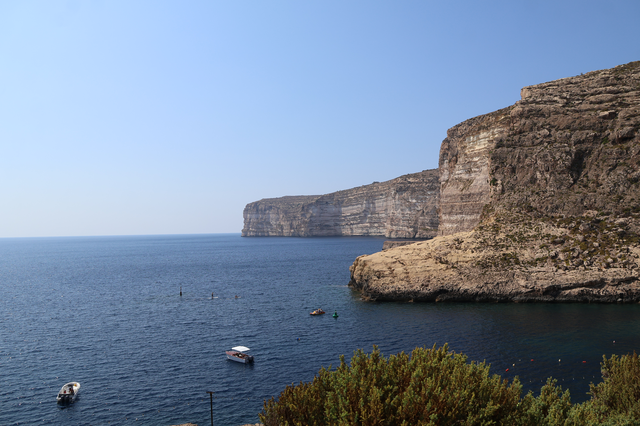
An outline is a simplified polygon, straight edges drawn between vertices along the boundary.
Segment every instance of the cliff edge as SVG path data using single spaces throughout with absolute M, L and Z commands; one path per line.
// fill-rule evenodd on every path
M 351 285 L 370 300 L 463 301 L 567 301 L 640 302 L 639 256 L 640 228 L 640 61 L 612 68 L 523 88 L 520 101 L 510 107 L 465 121 L 449 130 L 440 150 L 440 204 L 438 237 L 432 240 L 389 249 L 372 255 L 359 257 L 351 267 Z
M 400 238 L 423 239 L 435 236 L 438 228 L 438 202 L 440 194 L 438 170 L 427 170 L 419 173 L 405 175 L 389 181 L 372 184 L 319 196 L 291 196 L 261 200 L 248 204 L 243 211 L 244 224 L 241 236 L 295 236 L 299 237 L 322 236 L 385 236 L 389 238 Z

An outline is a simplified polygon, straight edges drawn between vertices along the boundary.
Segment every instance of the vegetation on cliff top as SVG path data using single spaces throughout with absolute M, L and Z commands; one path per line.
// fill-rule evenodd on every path
M 602 357 L 602 383 L 590 386 L 591 399 L 581 404 L 572 404 L 569 391 L 564 391 L 550 377 L 537 398 L 530 392 L 522 397 L 522 387 L 517 377 L 511 383 L 497 375 L 490 375 L 490 366 L 484 363 L 467 362 L 467 356 L 450 352 L 447 346 L 430 348 L 416 348 L 410 355 L 403 353 L 385 358 L 376 347 L 370 355 L 358 349 L 348 366 L 343 355 L 336 370 L 322 368 L 312 382 L 288 386 L 277 399 L 272 398 L 265 402 L 260 418 L 265 426 L 286 425 L 503 425 L 640 425 L 640 361 L 637 355 Z

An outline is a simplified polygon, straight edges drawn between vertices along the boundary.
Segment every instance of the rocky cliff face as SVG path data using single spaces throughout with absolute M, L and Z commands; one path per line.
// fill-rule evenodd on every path
M 439 162 L 439 169 L 441 173 L 441 191 L 439 235 L 448 235 L 473 229 L 480 219 L 480 215 L 484 206 L 490 201 L 489 155 L 495 144 L 496 140 L 502 138 L 508 131 L 509 113 L 507 109 L 468 120 L 448 130 L 447 137 L 442 143 Z
M 392 238 L 412 238 L 421 239 L 433 237 L 437 233 L 438 223 L 439 178 L 437 170 L 427 170 L 422 172 L 403 176 L 386 182 L 372 184 L 320 196 L 285 197 L 262 200 L 248 204 L 244 210 L 244 226 L 242 236 L 353 236 L 374 235 Z
M 363 291 L 364 297 L 380 300 L 615 301 L 640 301 L 639 261 L 640 223 L 640 61 L 608 69 L 521 89 L 521 100 L 511 107 L 469 120 L 449 130 L 440 152 L 441 189 L 439 237 L 429 241 L 395 248 L 357 259 L 351 267 L 351 286 Z

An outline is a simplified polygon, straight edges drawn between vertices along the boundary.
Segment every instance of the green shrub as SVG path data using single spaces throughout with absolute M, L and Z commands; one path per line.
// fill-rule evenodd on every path
M 603 357 L 602 368 L 603 382 L 590 386 L 591 399 L 585 403 L 572 405 L 569 392 L 558 386 L 556 380 L 549 378 L 537 398 L 530 392 L 521 398 L 522 387 L 517 377 L 510 383 L 496 375 L 489 375 L 489 366 L 484 363 L 467 362 L 467 356 L 450 352 L 446 344 L 440 348 L 416 348 L 410 355 L 402 353 L 384 358 L 376 346 L 371 354 L 366 354 L 361 350 L 356 351 L 348 366 L 340 356 L 340 364 L 336 370 L 322 368 L 311 383 L 288 386 L 278 397 L 265 401 L 260 417 L 265 426 L 348 425 L 372 426 L 377 425 L 517 425 L 523 426 L 640 425 L 640 362 L 637 355 Z
M 514 424 L 521 425 L 546 425 L 550 426 L 563 425 L 572 407 L 569 391 L 562 391 L 562 388 L 556 385 L 556 380 L 549 378 L 546 383 L 541 389 L 540 395 L 535 399 L 531 392 L 526 395 L 521 403 L 522 413 L 517 416 Z
M 489 366 L 484 363 L 467 362 L 467 357 L 449 351 L 448 345 L 436 349 L 416 348 L 410 356 L 404 353 L 384 358 L 376 346 L 369 356 L 361 350 L 356 351 L 348 366 L 342 355 L 339 366 L 334 372 L 323 368 L 311 383 L 288 386 L 275 402 L 274 397 L 265 402 L 260 418 L 265 425 L 433 425 L 458 424 L 474 425 L 491 424 L 513 424 L 513 417 L 520 401 L 521 385 L 517 379 L 510 384 L 498 376 L 489 374 Z
M 637 354 L 634 351 L 633 355 L 627 355 L 619 357 L 613 354 L 608 360 L 604 355 L 601 366 L 603 381 L 596 385 L 590 384 L 590 394 L 593 396 L 589 402 L 597 412 L 604 412 L 610 415 L 621 414 L 627 415 L 634 419 L 640 419 L 640 361 Z

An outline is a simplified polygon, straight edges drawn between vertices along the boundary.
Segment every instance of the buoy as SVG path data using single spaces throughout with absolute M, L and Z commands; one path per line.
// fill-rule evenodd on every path
M 582 363 L 586 363 L 586 361 L 582 361 Z
M 336 310 L 333 315 L 333 318 L 338 318 L 338 315 Z
M 531 359 L 531 362 L 535 361 L 533 360 L 535 359 Z
M 508 368 L 504 371 L 508 372 L 509 370 L 509 368 Z

